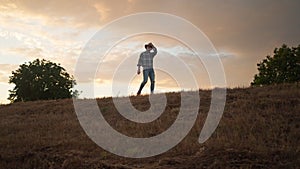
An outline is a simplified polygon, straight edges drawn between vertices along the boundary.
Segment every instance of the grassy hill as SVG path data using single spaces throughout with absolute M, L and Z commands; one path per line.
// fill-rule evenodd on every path
M 164 154 L 144 159 L 130 159 L 117 156 L 103 150 L 90 140 L 81 127 L 76 116 L 71 99 L 63 100 L 41 101 L 21 103 L 0 106 L 0 168 L 73 168 L 107 168 L 112 169 L 156 168 L 160 169 L 181 168 L 300 168 L 300 87 L 296 85 L 280 85 L 274 86 L 251 88 L 228 89 L 225 111 L 218 127 L 212 137 L 203 144 L 198 144 L 198 137 L 209 108 L 211 90 L 200 90 L 201 99 L 198 119 L 188 136 L 178 145 Z M 105 118 L 115 129 L 130 136 L 138 137 L 153 136 L 167 129 L 175 121 L 180 105 L 180 93 L 167 93 L 168 102 L 165 111 L 160 118 L 148 124 L 136 124 L 123 118 L 114 107 L 111 98 L 98 99 L 98 102 Z M 150 106 L 147 95 L 137 97 L 130 97 L 133 105 L 140 110 L 147 110 Z

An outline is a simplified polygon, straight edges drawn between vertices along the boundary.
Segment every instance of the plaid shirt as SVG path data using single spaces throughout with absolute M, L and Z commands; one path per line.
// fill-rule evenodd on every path
M 137 66 L 142 66 L 144 70 L 147 69 L 153 68 L 153 59 L 156 54 L 157 54 L 157 50 L 154 46 L 153 49 L 154 52 L 146 51 L 142 52 L 140 55 Z

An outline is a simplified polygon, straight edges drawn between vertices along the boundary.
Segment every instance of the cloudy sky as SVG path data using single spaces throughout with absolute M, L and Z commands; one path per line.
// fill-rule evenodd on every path
M 18 65 L 38 58 L 42 58 L 59 63 L 71 74 L 75 74 L 78 59 L 89 40 L 106 25 L 121 17 L 142 12 L 158 12 L 171 14 L 185 19 L 193 24 L 207 36 L 218 52 L 224 67 L 228 87 L 249 86 L 256 71 L 256 63 L 267 55 L 271 55 L 274 48 L 280 46 L 284 43 L 290 46 L 300 45 L 300 9 L 299 11 L 300 1 L 296 0 L 229 0 L 225 1 L 217 0 L 154 0 L 150 1 L 138 0 L 101 0 L 97 1 L 91 0 L 54 0 L 50 1 L 36 0 L 14 0 L 10 1 L 0 0 L 0 103 L 7 103 L 8 91 L 14 87 L 7 82 L 12 71 L 18 68 Z M 119 85 L 127 87 L 129 94 L 134 94 L 142 77 L 135 74 L 136 64 L 139 54 L 143 49 L 144 44 L 151 41 L 156 45 L 159 51 L 154 64 L 167 65 L 176 77 L 169 73 L 158 69 L 156 73 L 156 79 L 157 91 L 163 92 L 177 89 L 180 81 L 188 82 L 182 86 L 187 89 L 194 88 L 186 77 L 186 72 L 180 70 L 179 62 L 173 58 L 178 58 L 191 68 L 195 75 L 195 79 L 199 87 L 206 88 L 211 86 L 203 64 L 195 59 L 197 54 L 191 49 L 179 40 L 171 37 L 155 34 L 145 34 L 130 37 L 112 47 L 110 51 L 101 62 L 101 66 L 94 77 L 85 77 L 84 72 L 80 72 L 75 78 L 79 83 L 77 89 L 83 91 L 82 97 L 105 96 L 112 95 L 112 78 Z M 94 82 L 95 94 L 85 91 L 86 87 L 90 87 L 90 82 Z M 126 29 L 134 29 L 128 24 L 113 30 L 117 32 Z M 179 29 L 171 26 L 166 22 L 159 27 L 172 30 Z M 89 62 L 99 62 L 94 58 L 90 55 Z M 198 38 L 195 34 L 187 36 L 187 38 Z M 190 32 L 183 27 L 181 32 Z M 123 73 L 114 74 L 119 71 Z M 117 90 L 115 94 L 120 94 Z

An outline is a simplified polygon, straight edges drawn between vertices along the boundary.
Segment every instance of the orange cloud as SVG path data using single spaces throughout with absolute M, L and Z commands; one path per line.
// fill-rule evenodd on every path
M 125 1 L 115 0 L 86 0 L 62 0 L 44 1 L 36 0 L 6 1 L 0 1 L 0 55 L 1 59 L 16 55 L 28 59 L 32 59 L 37 57 L 51 60 L 60 63 L 73 74 L 76 62 L 87 41 L 104 25 L 111 21 L 122 16 L 139 12 L 163 12 L 173 14 L 185 18 L 204 32 L 220 52 L 224 66 L 229 86 L 236 86 L 249 85 L 256 70 L 256 63 L 283 43 L 293 46 L 298 45 L 300 34 L 299 12 L 300 1 L 282 1 L 278 0 L 256 1 L 241 1 L 229 0 L 225 3 L 221 1 L 203 1 L 193 0 L 189 1 L 181 0 L 155 0 L 151 1 L 139 0 L 129 0 Z M 160 57 L 181 57 L 196 73 L 198 83 L 204 86 L 209 85 L 207 74 L 199 62 L 194 58 L 193 54 L 179 45 L 175 41 L 165 37 L 148 35 L 150 36 L 140 36 L 116 46 L 106 60 L 102 67 L 105 71 L 97 77 L 102 82 L 108 83 L 111 78 L 111 73 L 123 57 L 132 55 L 132 60 L 127 64 L 134 69 L 138 55 L 143 49 L 144 43 L 151 41 L 160 48 Z M 1 65 L 0 83 L 8 80 L 7 72 L 15 69 L 14 65 L 20 63 L 11 59 L 12 67 Z M 166 77 L 160 79 L 157 73 L 160 86 L 170 86 L 171 80 Z M 92 57 L 85 62 L 93 63 L 99 62 Z M 134 29 L 129 25 L 118 30 Z M 170 27 L 170 31 L 174 28 L 166 23 L 163 27 Z M 88 77 L 82 80 L 90 81 L 93 77 Z M 85 76 L 85 72 L 81 72 L 78 76 Z M 188 38 L 198 38 L 191 34 Z M 169 62 L 161 61 L 165 64 L 170 64 Z

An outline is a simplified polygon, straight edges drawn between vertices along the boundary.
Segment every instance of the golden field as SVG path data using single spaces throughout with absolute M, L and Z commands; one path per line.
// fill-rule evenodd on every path
M 68 168 L 72 169 L 83 168 L 128 169 L 145 168 L 165 169 L 178 168 L 183 169 L 208 168 L 300 168 L 300 86 L 296 84 L 287 84 L 274 86 L 228 89 L 225 111 L 218 127 L 210 139 L 203 144 L 198 143 L 199 134 L 208 112 L 210 104 L 210 90 L 199 90 L 201 99 L 198 117 L 194 126 L 186 138 L 174 148 L 163 154 L 153 157 L 141 159 L 133 159 L 120 157 L 103 150 L 88 137 L 80 125 L 74 110 L 72 99 L 12 103 L 14 104 L 0 106 L 0 169 L 51 168 Z M 113 105 L 112 98 L 105 98 L 97 99 L 100 108 L 106 120 L 118 131 L 133 137 L 147 137 L 156 135 L 166 130 L 175 121 L 180 105 L 180 93 L 167 93 L 167 106 L 162 116 L 150 123 L 144 124 L 133 123 L 121 116 Z M 130 97 L 132 104 L 139 110 L 147 110 L 150 106 L 147 94 L 146 96 Z

